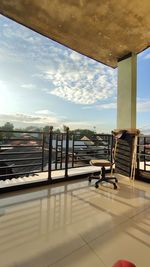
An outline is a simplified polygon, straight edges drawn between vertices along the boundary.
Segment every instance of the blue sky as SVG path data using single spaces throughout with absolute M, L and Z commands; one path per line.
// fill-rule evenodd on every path
M 43 127 L 46 125 L 52 125 L 57 128 L 61 128 L 64 124 L 68 126 L 72 129 L 79 128 L 87 128 L 92 130 L 96 127 L 97 132 L 109 132 L 116 127 L 116 106 L 117 84 L 117 69 L 113 69 L 77 53 L 12 21 L 0 15 L 0 94 L 1 98 L 0 113 L 0 126 L 7 121 L 11 121 L 16 127 L 26 127 L 31 125 Z M 137 128 L 150 129 L 150 123 L 149 119 L 150 111 L 150 78 L 149 74 L 150 66 L 150 49 L 148 49 L 138 55 L 138 85 L 137 89 L 138 93 L 137 98 L 138 105 L 137 110 Z

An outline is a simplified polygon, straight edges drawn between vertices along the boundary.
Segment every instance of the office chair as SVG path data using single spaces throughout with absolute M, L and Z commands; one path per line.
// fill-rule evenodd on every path
M 101 167 L 101 171 L 100 176 L 96 177 L 98 176 L 91 176 L 89 177 L 89 181 L 90 183 L 92 179 L 97 179 L 99 180 L 95 183 L 95 187 L 98 188 L 100 183 L 106 182 L 107 183 L 113 184 L 115 190 L 116 188 L 117 190 L 117 186 L 116 184 L 118 181 L 116 177 L 112 176 L 106 176 L 106 169 L 104 168 L 109 167 L 111 168 L 111 175 L 112 173 L 113 163 L 110 161 L 101 159 L 99 160 L 92 160 L 90 161 L 90 165 L 95 166 Z
M 89 177 L 89 179 L 90 183 L 92 179 L 97 179 L 99 180 L 95 183 L 95 187 L 98 188 L 100 184 L 104 182 L 108 183 L 113 184 L 115 190 L 116 188 L 117 190 L 117 183 L 118 181 L 116 177 L 112 176 L 113 170 L 113 164 L 115 164 L 115 173 L 117 173 L 130 177 L 130 179 L 134 179 L 135 173 L 136 157 L 135 159 L 136 153 L 135 146 L 136 148 L 135 139 L 136 141 L 135 136 L 139 134 L 139 130 L 130 131 L 128 130 L 122 130 L 114 132 L 113 133 L 116 138 L 115 146 L 113 155 L 114 161 L 115 162 L 112 162 L 108 160 L 99 159 L 95 159 L 90 161 L 90 165 L 94 166 L 98 166 L 101 167 L 101 172 L 99 177 L 95 176 L 94 175 Z M 106 167 L 110 167 L 111 169 L 111 176 L 107 177 L 106 174 Z

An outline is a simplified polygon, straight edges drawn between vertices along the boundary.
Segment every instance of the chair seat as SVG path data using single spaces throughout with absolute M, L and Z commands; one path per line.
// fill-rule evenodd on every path
M 98 160 L 91 160 L 90 163 L 91 165 L 96 166 L 103 167 L 107 167 L 112 166 L 112 163 L 111 162 L 107 160 L 100 159 Z

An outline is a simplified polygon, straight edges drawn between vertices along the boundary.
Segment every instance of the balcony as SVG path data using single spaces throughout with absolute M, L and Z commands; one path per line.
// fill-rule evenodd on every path
M 50 133 L 34 132 L 14 132 L 10 135 L 6 133 L 0 141 L 0 251 L 1 267 L 49 267 L 85 267 L 110 267 L 119 259 L 127 259 L 135 263 L 137 267 L 149 267 L 149 248 L 150 244 L 149 233 L 150 206 L 149 202 L 150 190 L 149 184 L 138 180 L 139 179 L 149 183 L 150 178 L 150 136 L 140 136 L 138 140 L 136 159 L 136 170 L 134 183 L 122 175 L 118 176 L 118 190 L 114 190 L 104 183 L 98 190 L 94 186 L 94 179 L 90 185 L 88 178 L 89 174 L 99 172 L 99 168 L 89 166 L 89 158 L 104 158 L 112 160 L 112 150 L 114 143 L 112 135 L 97 135 L 86 138 L 72 135 L 68 132 L 59 134 L 54 133 L 51 128 Z M 150 12 L 149 2 L 145 0 L 141 2 L 134 0 L 127 5 L 127 1 L 123 0 L 118 5 L 118 1 L 76 1 L 34 1 L 2 0 L 0 4 L 1 14 L 30 28 L 41 34 L 96 60 L 114 68 L 118 67 L 117 110 L 117 129 L 123 129 L 136 128 L 136 91 L 137 54 L 150 46 L 149 38 Z M 146 93 L 143 98 L 148 98 Z
M 25 132 L 21 131 L 5 132 L 1 132 L 1 136 L 0 155 L 0 188 L 1 192 L 10 191 L 18 189 L 45 184 L 49 184 L 71 179 L 78 178 L 88 177 L 90 174 L 99 172 L 101 168 L 97 167 L 91 166 L 89 162 L 92 159 L 107 159 L 112 161 L 112 150 L 114 146 L 114 140 L 112 134 L 96 134 L 90 137 L 81 136 L 80 133 L 76 135 L 69 133 L 69 129 L 66 133 L 54 133 L 51 128 L 50 133 L 44 132 Z M 139 137 L 137 149 L 136 179 L 141 179 L 149 182 L 150 178 L 150 155 L 149 151 L 150 141 L 150 136 L 142 136 Z M 124 174 L 124 169 L 122 169 L 122 174 Z
M 97 134 L 89 138 L 78 135 L 72 135 L 68 132 L 56 134 L 52 130 L 48 133 L 42 132 L 2 132 L 0 159 L 1 169 L 0 191 L 6 193 L 0 195 L 0 249 L 1 267 L 12 267 L 16 266 L 23 267 L 27 266 L 38 267 L 48 266 L 57 267 L 67 267 L 71 266 L 75 267 L 92 266 L 111 267 L 113 263 L 119 259 L 127 259 L 135 263 L 137 267 L 140 266 L 147 267 L 149 260 L 149 247 L 150 243 L 149 236 L 149 215 L 150 207 L 149 203 L 150 191 L 150 184 L 135 180 L 134 184 L 126 177 L 122 175 L 119 176 L 118 190 L 113 190 L 109 185 L 105 184 L 98 189 L 94 187 L 94 179 L 90 184 L 88 181 L 89 174 L 98 172 L 99 168 L 93 167 L 89 165 L 89 158 L 102 158 L 111 159 L 113 143 L 113 135 L 104 135 Z M 149 168 L 148 164 L 149 152 L 149 136 L 141 136 L 139 139 L 137 153 L 137 165 L 136 178 L 143 172 L 149 176 Z M 21 191 L 13 192 L 13 190 L 22 189 Z

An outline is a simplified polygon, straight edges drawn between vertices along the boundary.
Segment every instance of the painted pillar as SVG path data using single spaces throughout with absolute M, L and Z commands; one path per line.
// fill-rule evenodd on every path
M 129 57 L 118 62 L 118 82 L 117 103 L 117 129 L 132 128 L 136 128 L 136 90 L 137 80 L 136 82 L 137 76 L 137 58 L 136 54 L 131 54 Z

